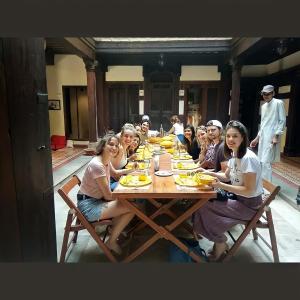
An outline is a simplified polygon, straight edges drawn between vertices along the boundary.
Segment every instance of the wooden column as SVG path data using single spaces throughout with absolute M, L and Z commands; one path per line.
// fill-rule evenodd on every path
M 109 114 L 108 107 L 106 99 L 105 86 L 105 74 L 106 70 L 103 66 L 99 64 L 96 68 L 96 85 L 97 107 L 97 115 L 98 127 L 97 125 L 98 132 L 98 136 L 103 136 L 105 133 L 105 129 L 108 128 L 108 116 Z
M 239 110 L 240 90 L 240 85 L 241 69 L 241 65 L 235 60 L 232 65 L 232 84 L 231 99 L 230 116 L 230 120 L 238 120 L 239 118 Z
M 300 71 L 297 71 L 292 79 L 294 79 L 291 86 L 291 91 L 290 95 L 291 95 L 289 103 L 289 108 L 287 122 L 286 127 L 287 125 L 287 130 L 286 141 L 284 149 L 284 154 L 287 156 L 300 156 L 300 142 L 299 137 L 300 127 L 300 123 L 298 119 L 300 114 Z
M 44 38 L 5 38 L 0 40 L 0 136 L 1 141 L 0 186 L 1 203 L 0 214 L 0 235 L 1 239 L 0 254 L 0 261 L 31 262 L 57 262 L 53 186 L 48 105 L 48 99 L 46 85 L 46 73 L 44 43 Z
M 97 122 L 97 107 L 96 86 L 96 80 L 95 69 L 97 65 L 97 61 L 92 61 L 84 59 L 87 75 L 87 87 L 88 101 L 89 123 L 89 142 L 97 142 L 98 133 Z
M 232 83 L 232 74 L 231 69 L 229 65 L 225 65 L 221 67 L 220 66 L 221 76 L 221 84 L 222 82 L 221 95 L 219 104 L 218 115 L 218 119 L 222 124 L 224 128 L 229 119 L 229 111 L 230 91 Z

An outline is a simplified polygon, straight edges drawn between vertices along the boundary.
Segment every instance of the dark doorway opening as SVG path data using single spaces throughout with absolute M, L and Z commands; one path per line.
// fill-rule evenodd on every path
M 63 86 L 64 111 L 65 127 L 66 138 L 72 140 L 89 140 L 89 135 L 88 112 L 88 103 L 87 88 L 84 86 Z
M 109 112 L 110 110 L 110 129 L 114 130 L 115 132 L 119 132 L 122 126 L 126 123 L 134 123 L 139 121 L 139 84 L 112 84 L 108 86 Z

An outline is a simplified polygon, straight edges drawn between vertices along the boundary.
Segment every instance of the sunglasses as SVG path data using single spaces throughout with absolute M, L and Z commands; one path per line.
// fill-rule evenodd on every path
M 270 93 L 262 93 L 263 96 L 268 96 L 272 94 L 272 92 L 268 92 Z

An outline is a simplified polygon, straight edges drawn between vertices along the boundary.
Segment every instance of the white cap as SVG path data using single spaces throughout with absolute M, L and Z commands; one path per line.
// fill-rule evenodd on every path
M 221 130 L 223 128 L 221 122 L 217 120 L 209 120 L 211 121 L 207 122 L 206 126 L 215 126 L 220 128 Z
M 143 115 L 142 119 L 143 123 L 145 121 L 150 121 L 150 117 L 147 115 Z
M 261 94 L 264 93 L 269 93 L 274 91 L 274 86 L 270 85 L 265 85 L 267 86 L 264 86 L 261 92 Z

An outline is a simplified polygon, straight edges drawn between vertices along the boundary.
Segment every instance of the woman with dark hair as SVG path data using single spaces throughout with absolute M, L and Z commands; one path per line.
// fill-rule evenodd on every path
M 193 160 L 194 160 L 198 159 L 200 150 L 199 150 L 197 146 L 197 142 L 195 140 L 195 130 L 193 126 L 191 125 L 186 125 L 184 128 L 184 136 L 183 141 L 182 143 L 187 152 L 192 156 Z
M 129 160 L 131 160 L 135 158 L 136 156 L 135 154 L 141 143 L 141 138 L 139 133 L 137 132 L 136 132 L 134 137 L 128 149 L 127 154 Z
M 141 123 L 141 133 L 140 131 L 141 143 L 144 144 L 146 140 L 147 138 L 148 140 L 148 136 L 150 125 L 149 121 L 146 120 Z
M 113 218 L 113 224 L 109 239 L 107 240 L 106 245 L 117 254 L 121 254 L 121 249 L 117 242 L 118 237 L 122 231 L 130 221 L 134 215 L 122 202 L 113 198 L 109 183 L 111 170 L 115 171 L 111 164 L 111 158 L 118 150 L 119 141 L 115 135 L 108 134 L 101 139 L 97 145 L 96 150 L 96 155 L 89 163 L 83 176 L 79 191 L 77 195 L 77 205 L 79 209 L 89 222 L 93 222 L 103 219 Z
M 235 225 L 252 218 L 262 203 L 262 197 L 263 189 L 261 175 L 261 168 L 260 163 L 256 155 L 252 151 L 247 148 L 248 144 L 248 140 L 247 131 L 244 125 L 238 121 L 231 121 L 226 125 L 225 136 L 224 152 L 227 157 L 230 157 L 226 171 L 217 173 L 205 171 L 205 173 L 216 177 L 216 181 L 212 184 L 214 188 L 221 189 L 228 192 L 225 201 L 218 201 L 216 198 L 209 201 L 194 214 L 193 219 L 195 232 L 204 236 L 215 243 L 211 252 L 210 259 L 214 261 L 218 260 L 223 253 L 228 249 L 226 242 L 227 239 L 224 233 Z M 227 181 L 230 180 L 231 185 L 220 181 Z

